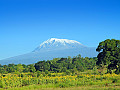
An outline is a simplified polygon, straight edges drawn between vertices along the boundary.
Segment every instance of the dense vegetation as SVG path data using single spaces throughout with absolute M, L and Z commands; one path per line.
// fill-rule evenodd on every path
M 102 67 L 106 66 L 108 70 L 109 74 L 110 72 L 111 74 L 113 69 L 115 72 L 116 73 L 120 73 L 120 40 L 110 39 L 112 40 L 108 39 L 107 40 L 100 42 L 96 50 L 96 51 L 100 52 L 99 53 L 97 57 L 98 57 L 97 65 L 101 66 Z
M 69 87 L 73 86 L 90 85 L 104 85 L 106 86 L 111 85 L 115 85 L 120 86 L 120 44 L 120 40 L 110 39 L 112 40 L 108 39 L 107 40 L 100 42 L 96 50 L 96 51 L 100 52 L 99 53 L 97 57 L 90 58 L 86 57 L 84 58 L 79 55 L 72 58 L 69 55 L 68 58 L 54 58 L 53 60 L 49 60 L 45 61 L 45 60 L 37 62 L 38 63 L 28 65 L 22 64 L 16 64 L 18 65 L 12 64 L 4 65 L 0 65 L 0 86 L 1 88 L 18 87 L 35 84 L 42 85 L 40 86 L 44 85 L 56 87 Z
M 25 72 L 23 73 L 27 72 L 31 72 L 35 73 L 37 71 L 46 72 L 50 71 L 55 72 L 65 72 L 70 73 L 70 72 L 74 73 L 76 71 L 82 71 L 82 72 L 86 70 L 91 70 L 95 67 L 97 59 L 98 58 L 90 58 L 86 57 L 84 58 L 80 56 L 82 55 L 78 55 L 78 56 L 71 58 L 70 56 L 67 58 L 55 58 L 52 60 L 42 61 L 36 62 L 38 63 L 28 65 L 22 64 L 16 64 L 18 65 L 13 64 L 3 65 L 4 66 L 0 65 L 0 73 L 12 73 L 17 72 L 15 73 L 19 72 L 17 73 L 21 72 L 19 73 Z

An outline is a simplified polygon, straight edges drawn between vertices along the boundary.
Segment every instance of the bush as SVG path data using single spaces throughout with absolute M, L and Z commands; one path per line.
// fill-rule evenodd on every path
M 61 88 L 69 87 L 70 86 L 66 83 L 60 83 L 59 86 Z
M 49 73 L 48 70 L 45 70 L 45 74 L 48 74 Z
M 41 74 L 41 72 L 39 71 L 37 71 L 37 76 L 38 78 Z
M 65 73 L 67 74 L 65 75 L 70 75 L 72 73 L 68 70 L 67 69 Z
M 115 77 L 112 81 L 112 83 L 116 83 L 118 81 Z
M 27 80 L 23 80 L 22 82 L 22 86 L 24 86 L 29 85 L 29 81 Z
M 22 74 L 17 75 L 20 77 L 21 77 L 25 76 Z

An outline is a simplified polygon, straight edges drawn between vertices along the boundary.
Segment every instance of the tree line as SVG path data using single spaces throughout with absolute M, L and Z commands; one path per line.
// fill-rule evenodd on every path
M 23 73 L 22 72 L 26 73 L 24 72 L 33 72 L 33 73 L 37 71 L 46 72 L 46 71 L 57 72 L 75 72 L 77 69 L 77 71 L 81 71 L 81 72 L 86 70 L 90 70 L 93 69 L 96 64 L 97 59 L 96 57 L 92 58 L 84 57 L 86 58 L 81 57 L 80 53 L 79 55 L 72 58 L 69 55 L 68 58 L 54 58 L 53 60 L 49 60 L 45 61 L 45 60 L 37 62 L 38 63 L 26 65 L 24 64 L 16 64 L 18 65 L 12 64 L 4 65 L 0 65 L 0 73 L 8 73 L 19 72 Z

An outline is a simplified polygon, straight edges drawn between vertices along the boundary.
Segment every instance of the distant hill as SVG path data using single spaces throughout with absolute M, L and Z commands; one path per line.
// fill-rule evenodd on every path
M 12 63 L 17 64 L 21 63 L 22 64 L 30 64 L 35 63 L 42 60 L 50 60 L 54 58 L 58 58 L 71 56 L 71 57 L 75 56 L 79 54 L 81 54 L 82 57 L 96 57 L 97 55 L 96 48 L 94 47 L 87 47 L 82 44 L 81 43 L 74 40 L 62 39 L 53 38 L 49 39 L 40 44 L 40 46 L 39 46 L 34 50 L 31 52 L 26 54 L 13 57 L 2 60 L 0 60 L 0 64 L 5 65 L 3 64 L 8 64 Z

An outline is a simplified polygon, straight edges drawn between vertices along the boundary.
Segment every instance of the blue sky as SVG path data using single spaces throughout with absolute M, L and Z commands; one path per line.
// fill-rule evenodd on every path
M 92 47 L 97 47 L 98 43 L 102 41 L 109 38 L 110 39 L 114 38 L 120 40 L 120 0 L 0 0 L 0 60 L 6 58 L 23 54 L 30 52 L 36 48 L 39 44 L 46 40 L 50 38 L 57 38 L 70 39 L 78 41 L 87 46 Z

